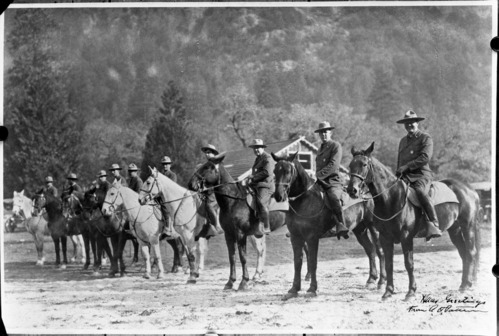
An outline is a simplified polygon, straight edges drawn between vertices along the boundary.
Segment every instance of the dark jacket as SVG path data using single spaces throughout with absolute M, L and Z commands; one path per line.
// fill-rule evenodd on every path
M 55 197 L 59 196 L 58 195 L 58 191 L 56 187 L 55 189 L 55 186 L 51 185 L 53 186 L 45 186 L 43 189 L 44 193 L 51 194 Z
M 98 189 L 99 189 L 107 193 L 107 192 L 110 188 L 111 184 L 109 181 L 105 180 L 104 182 L 100 181 L 98 181 Z
M 128 184 L 125 178 L 120 175 L 119 177 L 115 177 L 113 181 L 113 185 L 117 179 L 118 180 L 119 180 L 122 186 L 128 187 Z
M 65 189 L 64 190 L 63 194 L 67 195 L 71 195 L 74 191 L 79 192 L 83 192 L 83 189 L 76 183 L 72 184 L 74 185 L 67 185 Z M 61 196 L 64 197 L 64 196 L 65 195 Z
M 143 182 L 139 176 L 134 176 L 136 177 L 130 177 L 130 179 L 128 181 L 129 188 L 138 193 L 140 192 Z
M 342 184 L 340 174 L 340 165 L 342 157 L 342 148 L 340 143 L 336 141 L 330 140 L 321 145 L 316 158 L 316 177 L 318 180 L 320 185 L 326 188 L 333 187 L 342 187 Z
M 173 172 L 170 170 L 166 171 L 164 171 L 163 174 L 172 180 L 172 181 L 177 182 L 177 175 Z
M 270 154 L 264 151 L 261 155 L 257 156 L 253 165 L 252 169 L 252 173 L 253 177 L 251 182 L 251 186 L 255 188 L 267 188 L 274 192 L 275 188 L 273 173 L 275 163 L 274 162 Z
M 404 165 L 408 167 L 409 171 L 405 173 L 408 179 L 412 182 L 422 178 L 431 179 L 433 178 L 433 174 L 429 166 L 429 162 L 431 159 L 433 152 L 433 141 L 430 135 L 419 130 L 412 136 L 407 135 L 401 139 L 399 146 L 398 152 L 397 169 Z

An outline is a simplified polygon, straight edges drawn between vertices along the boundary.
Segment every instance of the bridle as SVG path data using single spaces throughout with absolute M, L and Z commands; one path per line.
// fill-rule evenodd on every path
M 368 164 L 367 162 L 368 169 L 366 175 L 364 176 L 354 173 L 349 173 L 349 176 L 359 178 L 361 181 L 361 185 L 360 183 L 361 189 L 364 184 L 367 188 L 367 184 L 372 183 L 372 174 L 373 166 L 371 157 L 361 154 L 357 154 L 353 157 L 360 156 L 364 156 L 368 158 Z M 404 203 L 399 211 L 398 211 L 392 216 L 388 218 L 381 218 L 374 214 L 374 211 L 371 211 L 368 206 L 369 212 L 377 219 L 383 221 L 388 221 L 393 219 L 399 215 L 403 210 L 407 202 L 409 188 L 408 184 L 404 183 L 404 187 L 406 194 L 404 198 Z M 402 176 L 398 176 L 396 181 L 389 187 L 375 195 L 369 198 L 367 197 L 363 197 L 363 200 L 366 201 L 370 199 L 373 199 L 387 192 L 395 186 L 396 186 L 401 179 Z M 370 173 L 371 180 L 368 179 Z
M 67 206 L 67 211 L 68 217 L 67 215 L 66 219 L 75 217 L 79 215 L 74 207 L 73 201 L 76 201 L 78 206 L 83 210 L 83 207 L 79 199 L 75 195 L 71 194 L 63 201 L 62 205 L 63 207 L 63 214 L 65 209 Z

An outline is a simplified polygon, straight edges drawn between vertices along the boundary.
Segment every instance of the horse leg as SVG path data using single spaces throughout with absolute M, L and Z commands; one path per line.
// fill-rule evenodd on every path
M 381 289 L 384 284 L 385 286 L 387 277 L 386 273 L 386 269 L 385 256 L 380 241 L 380 236 L 379 231 L 375 228 L 373 224 L 368 225 L 368 230 L 370 234 L 370 238 L 373 243 L 375 247 L 376 253 L 378 257 L 380 265 L 380 273 L 379 280 L 377 285 L 377 289 Z
M 307 273 L 305 276 L 304 280 L 306 281 L 310 281 L 311 279 L 311 268 L 309 254 L 309 250 L 307 245 L 306 242 L 303 246 L 303 251 L 305 254 L 305 255 L 307 262 Z
M 316 274 L 317 266 L 317 262 L 319 243 L 319 239 L 315 237 L 312 237 L 307 240 L 306 244 L 309 250 L 308 260 L 307 262 L 309 263 L 308 268 L 311 274 L 311 277 L 309 289 L 307 291 L 306 297 L 313 297 L 317 296 L 316 292 L 318 287 Z
M 205 259 L 208 248 L 208 241 L 205 237 L 200 237 L 198 241 L 198 270 L 200 274 L 203 270 L 204 272 L 205 264 Z
M 87 254 L 85 248 L 85 244 L 83 236 L 83 234 L 80 234 L 77 236 L 81 252 L 81 263 L 85 263 L 87 259 L 86 254 Z
M 394 248 L 394 244 L 393 240 L 386 237 L 380 234 L 380 241 L 384 252 L 386 265 L 387 281 L 384 295 L 382 297 L 383 301 L 389 298 L 395 293 L 393 277 L 393 262 Z
M 127 240 L 124 232 L 122 232 L 117 236 L 119 236 L 118 241 L 117 260 L 118 262 L 119 260 L 120 272 L 120 276 L 125 276 L 125 271 L 126 267 L 123 258 L 123 252 L 125 248 Z
M 464 240 L 465 244 L 465 253 L 462 282 L 459 289 L 462 292 L 472 288 L 474 280 L 474 274 L 477 267 L 476 262 L 477 252 L 477 248 L 475 238 L 475 229 L 474 227 L 475 223 L 470 223 L 467 227 L 462 230 Z
M 83 266 L 83 270 L 87 270 L 90 264 L 90 236 L 88 232 L 84 232 L 83 234 L 82 232 L 83 244 L 85 252 L 85 261 Z M 95 257 L 95 252 L 94 255 Z
M 293 284 L 291 288 L 288 292 L 281 300 L 287 300 L 298 296 L 298 293 L 301 289 L 301 271 L 303 260 L 303 250 L 305 243 L 304 239 L 295 235 L 291 234 L 290 238 L 293 250 L 294 262 L 294 277 Z M 308 248 L 310 249 L 310 245 Z
M 178 273 L 178 269 L 179 263 L 181 266 L 181 263 L 178 246 L 177 243 L 177 239 L 171 239 L 167 240 L 167 242 L 171 247 L 173 251 L 174 256 L 173 261 L 173 263 L 171 271 L 173 273 Z
M 256 238 L 254 235 L 250 236 L 249 237 L 250 242 L 257 252 L 257 263 L 255 273 L 253 277 L 253 281 L 260 281 L 262 278 L 264 270 L 263 270 L 265 262 L 266 256 L 266 240 L 265 235 L 260 238 Z
M 224 285 L 224 290 L 229 290 L 233 288 L 233 285 L 236 280 L 236 275 L 235 254 L 235 247 L 236 243 L 232 236 L 228 236 L 226 232 L 225 234 L 225 238 L 228 251 L 230 266 L 230 274 L 229 279 L 225 286 Z
M 238 239 L 237 243 L 241 265 L 243 273 L 242 279 L 238 288 L 238 291 L 244 291 L 248 289 L 249 275 L 247 268 L 246 252 L 246 243 L 247 241 L 246 236 L 243 236 Z
M 61 242 L 61 246 L 63 258 L 61 269 L 65 269 L 68 263 L 67 254 L 67 236 L 64 235 L 60 237 Z
M 133 264 L 138 262 L 139 244 L 137 240 L 134 237 L 131 239 L 134 251 L 134 253 L 132 263 Z
M 57 268 L 59 268 L 61 263 L 60 256 L 60 238 L 58 237 L 52 236 L 52 237 L 54 244 L 55 252 L 56 256 L 56 260 L 55 264 Z
M 190 273 L 189 278 L 187 282 L 189 284 L 195 284 L 199 275 L 197 267 L 196 259 L 197 249 L 197 244 L 194 239 L 194 235 L 193 237 L 192 233 L 190 239 L 186 240 L 186 251 L 189 265 Z M 185 234 L 184 237 L 186 236 Z
M 408 232 L 404 232 L 401 241 L 402 248 L 404 255 L 404 261 L 406 270 L 408 274 L 409 280 L 409 286 L 408 291 L 405 297 L 404 301 L 408 301 L 415 297 L 415 293 L 417 289 L 417 286 L 414 275 L 414 266 L 413 253 L 414 255 L 413 246 L 413 237 L 408 234 Z
M 34 241 L 37 252 L 38 258 L 36 264 L 36 265 L 43 266 L 45 259 L 43 253 L 44 241 L 44 237 L 43 232 L 37 232 L 33 234 Z
M 460 288 L 462 288 L 466 282 L 466 275 L 465 271 L 467 267 L 466 256 L 466 244 L 463 233 L 461 229 L 457 224 L 448 229 L 449 236 L 452 242 L 457 249 L 460 257 L 462 261 L 462 269 L 463 267 L 462 278 Z
M 151 260 L 149 250 L 149 246 L 144 244 L 145 245 L 141 245 L 141 249 L 143 257 L 144 257 L 145 263 L 146 268 L 144 276 L 145 279 L 151 279 Z
M 113 253 L 110 257 L 111 264 L 110 269 L 108 276 L 113 277 L 118 273 L 118 268 L 119 248 L 119 244 L 121 233 L 118 234 L 111 237 L 111 241 L 112 245 Z
M 371 240 L 367 232 L 359 229 L 360 226 L 357 226 L 353 231 L 358 241 L 363 248 L 369 260 L 369 276 L 366 285 L 368 289 L 376 289 L 376 281 L 378 278 L 378 273 L 376 265 L 376 255 L 374 245 Z
M 158 270 L 158 274 L 157 278 L 159 279 L 164 278 L 164 268 L 161 255 L 159 241 L 158 239 L 158 242 L 154 244 L 152 244 L 152 248 L 155 256 L 156 261 L 157 259 Z

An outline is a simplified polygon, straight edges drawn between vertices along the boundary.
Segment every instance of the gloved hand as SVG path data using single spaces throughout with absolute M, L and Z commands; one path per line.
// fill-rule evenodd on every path
M 410 170 L 408 166 L 404 165 L 403 165 L 399 167 L 396 172 L 396 176 L 398 177 L 406 173 Z

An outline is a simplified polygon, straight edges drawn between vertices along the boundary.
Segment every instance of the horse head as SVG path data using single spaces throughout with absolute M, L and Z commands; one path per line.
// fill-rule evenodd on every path
M 114 214 L 116 210 L 123 202 L 120 190 L 120 186 L 122 186 L 118 183 L 113 183 L 109 190 L 107 191 L 102 208 L 102 212 L 103 216 L 108 217 L 109 217 Z
M 225 159 L 226 153 L 222 151 L 222 153 L 208 159 L 208 161 L 198 167 L 188 183 L 188 188 L 192 190 L 197 191 L 205 187 L 212 187 L 220 184 L 221 175 L 220 174 L 220 164 Z
M 356 150 L 355 147 L 352 147 L 351 152 L 353 157 L 351 162 L 349 166 L 350 176 L 350 180 L 348 184 L 347 191 L 350 195 L 350 196 L 355 198 L 359 197 L 361 191 L 364 185 L 370 183 L 372 180 L 372 160 L 371 155 L 374 149 L 374 141 L 368 148 L 364 150 Z
M 13 216 L 19 217 L 23 216 L 26 218 L 27 215 L 32 215 L 24 213 L 24 190 L 20 191 L 22 192 L 18 192 L 14 191 L 13 203 L 13 207 L 12 212 L 13 212 Z
M 276 163 L 274 170 L 275 181 L 276 189 L 274 196 L 277 202 L 281 202 L 287 200 L 291 184 L 294 182 L 297 176 L 297 171 L 296 167 L 297 161 L 296 159 L 298 151 L 296 153 L 288 155 L 279 156 L 273 153 L 271 155 Z
M 139 204 L 144 205 L 150 201 L 158 196 L 162 192 L 160 191 L 157 179 L 159 174 L 158 170 L 154 167 L 149 166 L 151 174 L 144 182 L 139 192 Z
M 79 200 L 83 198 L 83 194 L 75 192 L 73 192 L 73 193 L 63 198 L 62 207 L 63 216 L 67 218 L 78 216 L 82 213 L 83 208 L 81 200 Z

